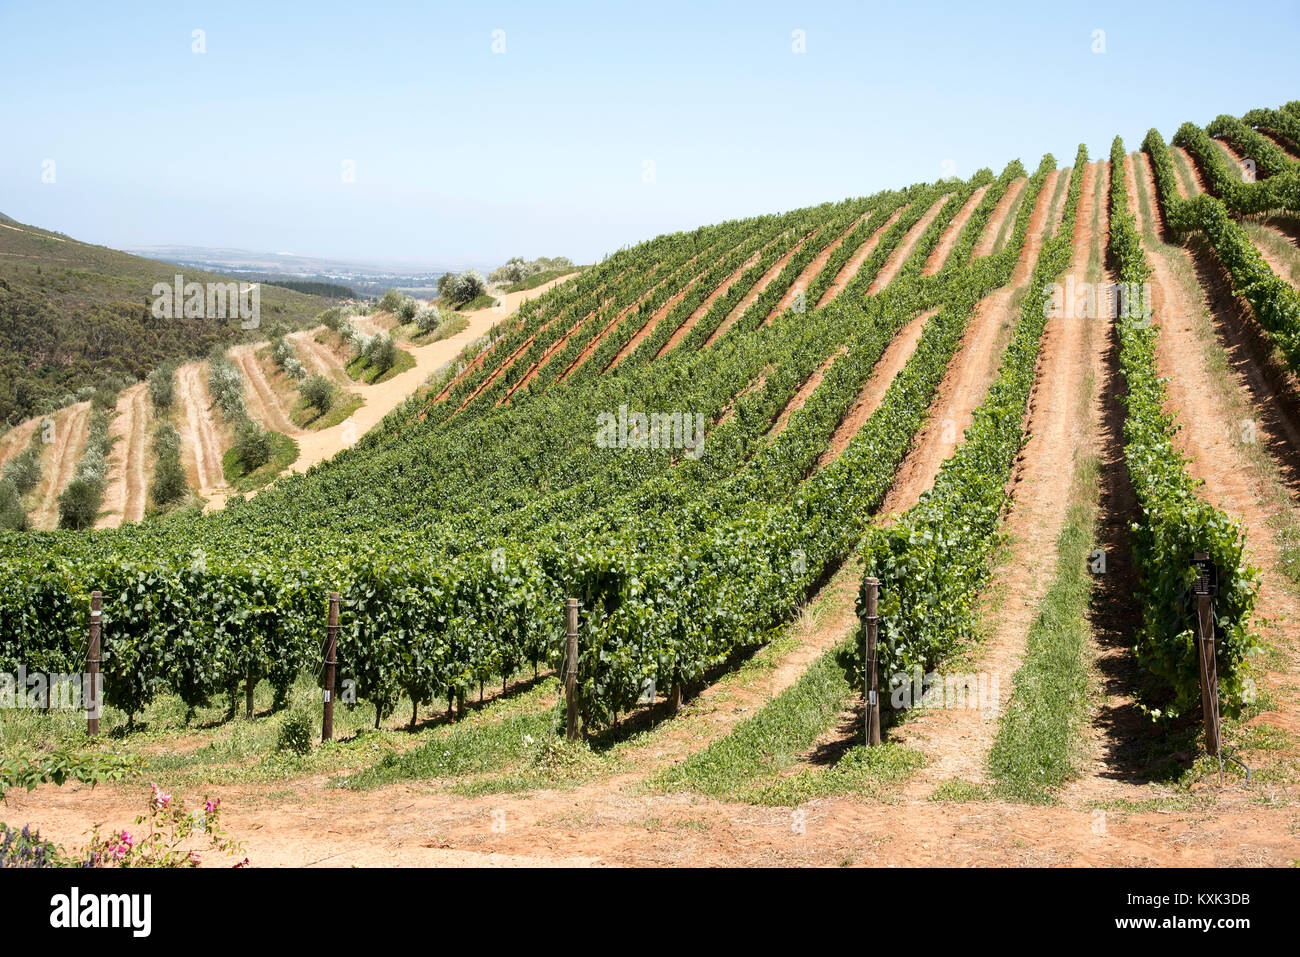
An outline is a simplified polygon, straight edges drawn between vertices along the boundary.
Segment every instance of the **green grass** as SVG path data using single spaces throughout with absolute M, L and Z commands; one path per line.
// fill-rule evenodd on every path
M 994 255 L 1003 248 L 1014 227 L 1015 222 L 1024 203 L 1026 190 L 1023 186 L 1018 192 L 998 232 L 993 248 Z
M 384 382 L 414 367 L 416 358 L 408 351 L 399 348 L 393 365 L 386 370 L 381 371 L 371 365 L 364 356 L 356 356 L 346 364 L 346 372 L 352 379 L 370 384 L 376 384 Z
M 291 420 L 302 429 L 319 430 L 338 425 L 347 419 L 364 404 L 364 398 L 356 393 L 343 392 L 336 395 L 329 412 L 323 413 L 299 399 L 290 414 Z
M 505 287 L 504 292 L 508 294 L 525 291 L 541 286 L 556 279 L 582 272 L 584 267 L 547 270 L 537 273 L 524 280 Z
M 989 758 L 990 770 L 1004 796 L 1040 803 L 1050 799 L 1050 790 L 1076 774 L 1081 761 L 1081 731 L 1088 709 L 1091 629 L 1087 614 L 1092 597 L 1093 579 L 1087 560 L 1095 542 L 1099 471 L 1095 458 L 1081 460 L 1076 470 L 1074 499 L 1059 537 L 1055 580 L 1044 597 L 1028 636 L 1023 664 L 1014 676 L 1014 689 Z
M 654 776 L 650 786 L 670 791 L 691 790 L 719 797 L 735 798 L 756 793 L 755 779 L 771 778 L 794 763 L 798 755 L 809 748 L 857 693 L 841 660 L 852 647 L 852 638 L 818 658 L 797 682 L 783 691 L 758 713 L 700 752 Z
M 393 334 L 415 345 L 426 345 L 449 338 L 465 330 L 469 324 L 468 318 L 460 313 L 443 313 L 443 320 L 436 329 L 427 334 L 420 333 L 414 322 L 394 328 Z
M 1050 203 L 1044 227 L 1044 235 L 1050 235 L 1055 233 L 1058 216 L 1061 212 L 1073 173 L 1073 168 L 1066 167 L 1059 172 Z
M 471 311 L 492 307 L 497 301 L 497 297 L 487 293 L 484 293 L 465 303 L 459 305 L 455 308 Z
M 227 450 L 222 458 L 223 470 L 226 481 L 237 491 L 249 491 L 262 487 L 273 480 L 296 461 L 299 453 L 298 443 L 291 437 L 279 432 L 268 432 L 272 445 L 272 455 L 269 461 L 251 472 L 246 472 L 243 464 L 234 448 Z
M 844 754 L 836 763 L 824 769 L 802 768 L 793 774 L 780 777 L 771 783 L 754 787 L 742 793 L 743 799 L 756 804 L 787 807 L 796 807 L 812 799 L 843 794 L 855 794 L 882 800 L 896 798 L 894 786 L 908 778 L 924 764 L 924 756 L 917 750 L 891 742 L 873 748 L 857 745 Z

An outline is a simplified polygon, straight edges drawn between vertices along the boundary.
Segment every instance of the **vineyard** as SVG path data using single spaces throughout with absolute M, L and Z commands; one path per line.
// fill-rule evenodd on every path
M 1196 587 L 1207 561 L 1215 578 L 1213 652 L 1226 753 L 1293 797 L 1300 730 L 1300 510 L 1300 291 L 1300 103 L 1147 134 L 1136 153 L 1117 137 L 1101 160 L 1081 145 L 1063 169 L 1058 157 L 654 238 L 537 289 L 465 351 L 422 352 L 385 393 L 349 384 L 323 333 L 295 333 L 289 351 L 369 399 L 358 440 L 329 457 L 283 396 L 287 379 L 247 344 L 231 351 L 230 375 L 255 413 L 301 446 L 302 464 L 254 495 L 224 486 L 218 405 L 197 365 L 182 372 L 180 406 L 195 435 L 189 468 L 224 507 L 143 516 L 145 386 L 123 395 L 113 422 L 71 405 L 77 438 L 44 481 L 66 483 L 98 442 L 136 478 L 113 493 L 119 527 L 0 532 L 0 672 L 78 673 L 86 668 L 92 592 L 102 601 L 99 662 L 113 741 L 150 735 L 175 711 L 175 733 L 225 734 L 248 718 L 275 723 L 308 700 L 316 742 L 331 593 L 338 593 L 335 676 L 350 741 L 405 725 L 421 733 L 373 758 L 353 750 L 301 772 L 336 772 L 344 790 L 414 779 L 459 781 L 471 796 L 602 780 L 645 759 L 640 787 L 783 808 L 822 796 L 1087 803 L 1186 798 L 1204 778 L 1245 773 L 1204 753 Z M 931 676 L 992 675 L 991 721 L 898 701 Z M 878 673 L 883 745 L 866 748 L 868 656 Z M 566 600 L 578 601 L 576 659 L 567 655 Z M 30 441 L 30 423 L 4 438 L 8 462 Z M 565 706 L 574 707 L 582 742 L 562 745 Z

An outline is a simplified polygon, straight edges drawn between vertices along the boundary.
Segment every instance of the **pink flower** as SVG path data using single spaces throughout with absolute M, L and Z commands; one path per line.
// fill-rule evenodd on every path
M 192 850 L 189 853 L 189 864 L 193 867 L 198 867 L 201 859 L 198 851 Z
M 121 843 L 127 847 L 128 849 L 133 848 L 134 844 L 133 836 L 127 831 L 123 830 L 120 835 L 121 837 Z
M 210 815 L 216 811 L 220 803 L 220 799 L 206 801 L 204 808 L 206 813 Z
M 163 810 L 167 808 L 173 795 L 161 792 L 156 783 L 151 783 L 151 805 L 154 810 Z
M 242 861 L 233 865 L 233 869 L 237 869 L 242 868 L 249 866 L 249 860 L 246 856 Z

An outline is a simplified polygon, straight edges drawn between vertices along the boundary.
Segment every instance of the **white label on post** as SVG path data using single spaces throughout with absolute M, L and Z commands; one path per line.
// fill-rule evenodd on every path
M 874 689 L 869 692 L 869 703 L 873 708 L 876 704 L 877 693 Z
M 331 692 L 328 690 L 324 690 L 324 701 L 328 703 L 331 699 Z

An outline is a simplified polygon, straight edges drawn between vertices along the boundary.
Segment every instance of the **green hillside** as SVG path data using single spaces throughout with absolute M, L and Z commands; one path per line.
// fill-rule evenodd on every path
M 26 225 L 0 214 L 0 421 L 11 423 L 58 405 L 67 394 L 113 377 L 142 377 L 163 360 L 202 356 L 215 344 L 264 337 L 269 324 L 303 325 L 329 304 L 325 299 L 265 285 L 260 292 L 261 330 L 242 331 L 239 319 L 158 319 L 150 313 L 154 283 L 171 283 L 179 272 L 186 282 L 231 282 L 230 278 L 135 256 Z

